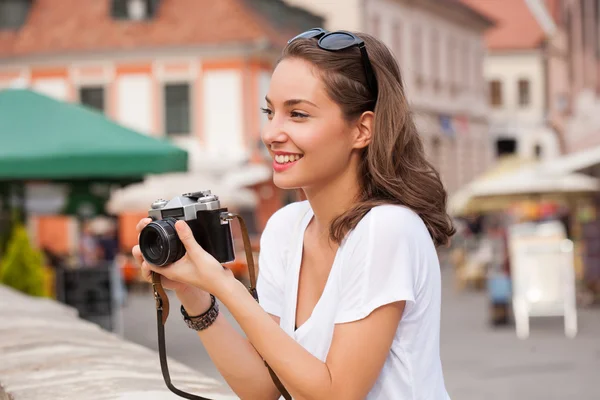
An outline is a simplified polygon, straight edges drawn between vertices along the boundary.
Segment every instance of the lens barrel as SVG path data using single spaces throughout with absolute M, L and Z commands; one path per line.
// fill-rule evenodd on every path
M 150 223 L 141 231 L 139 239 L 139 244 L 141 252 L 146 261 L 157 266 L 163 266 L 168 265 L 182 258 L 185 253 L 185 248 L 179 239 L 175 229 L 175 223 L 177 220 L 173 218 L 165 218 L 165 219 L 154 221 Z

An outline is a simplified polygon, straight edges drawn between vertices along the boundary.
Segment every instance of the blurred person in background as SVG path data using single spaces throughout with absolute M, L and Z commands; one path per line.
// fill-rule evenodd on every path
M 508 325 L 511 300 L 511 286 L 509 256 L 507 232 L 502 220 L 502 216 L 498 214 L 489 216 L 486 226 L 486 232 L 485 245 L 489 246 L 490 254 L 489 261 L 487 267 L 488 293 L 490 301 L 490 325 L 495 326 Z
M 246 399 L 274 399 L 281 398 L 262 359 L 267 362 L 294 398 L 395 400 L 414 398 L 434 400 L 448 400 L 439 352 L 440 335 L 441 277 L 436 245 L 445 245 L 455 230 L 446 211 L 446 193 L 438 173 L 427 160 L 404 93 L 400 70 L 392 53 L 382 42 L 367 34 L 313 29 L 291 39 L 274 71 L 263 111 L 269 116 L 262 138 L 273 159 L 274 183 L 282 189 L 302 188 L 308 200 L 291 203 L 272 215 L 261 237 L 258 286 L 260 306 L 234 276 L 198 245 L 185 221 L 178 221 L 175 228 L 188 253 L 180 260 L 167 267 L 155 267 L 144 261 L 138 245 L 132 249 L 148 281 L 152 270 L 161 275 L 163 286 L 175 290 L 199 336 L 221 374 L 239 397 Z M 228 308 L 247 336 L 240 335 L 218 311 L 213 295 Z M 137 226 L 139 232 L 151 221 L 143 218 Z
M 82 229 L 79 244 L 79 261 L 81 267 L 95 267 L 101 259 L 102 255 L 102 251 L 90 221 L 84 221 Z

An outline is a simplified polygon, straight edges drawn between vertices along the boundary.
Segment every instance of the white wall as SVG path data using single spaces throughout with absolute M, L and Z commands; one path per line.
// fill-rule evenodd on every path
M 60 100 L 67 100 L 68 96 L 68 88 L 66 80 L 62 78 L 47 78 L 43 79 L 36 80 L 33 86 L 34 90 L 40 93 L 54 98 Z
M 359 31 L 363 29 L 362 24 L 362 17 L 363 13 L 361 9 L 361 4 L 369 0 L 286 0 L 287 3 L 304 8 L 320 16 L 325 18 L 326 22 L 324 27 L 329 30 L 337 30 L 339 29 L 353 31 Z
M 242 76 L 239 70 L 213 70 L 204 72 L 203 77 L 204 96 L 203 101 L 203 128 L 206 150 L 210 153 L 227 157 L 234 157 L 243 152 L 243 127 Z
M 153 125 L 152 120 L 152 101 L 153 97 L 152 88 L 152 79 L 149 75 L 143 74 L 128 74 L 119 77 L 116 82 L 118 103 L 117 119 L 122 124 L 145 134 L 151 134 Z

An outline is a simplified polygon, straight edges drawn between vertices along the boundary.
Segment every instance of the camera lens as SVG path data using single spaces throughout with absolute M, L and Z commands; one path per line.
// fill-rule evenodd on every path
M 180 259 L 185 253 L 185 249 L 178 237 L 174 227 L 176 220 L 173 218 L 166 218 L 166 219 L 155 221 L 148 224 L 140 233 L 139 242 L 140 249 L 146 261 L 157 266 L 162 266 L 170 264 Z

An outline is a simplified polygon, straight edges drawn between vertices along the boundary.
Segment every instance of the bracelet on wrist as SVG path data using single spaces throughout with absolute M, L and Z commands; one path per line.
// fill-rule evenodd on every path
M 213 324 L 217 317 L 219 313 L 219 309 L 218 304 L 214 295 L 210 294 L 211 302 L 209 309 L 200 315 L 196 316 L 189 316 L 183 305 L 182 304 L 180 310 L 184 320 L 187 326 L 191 329 L 198 331 L 204 330 Z

